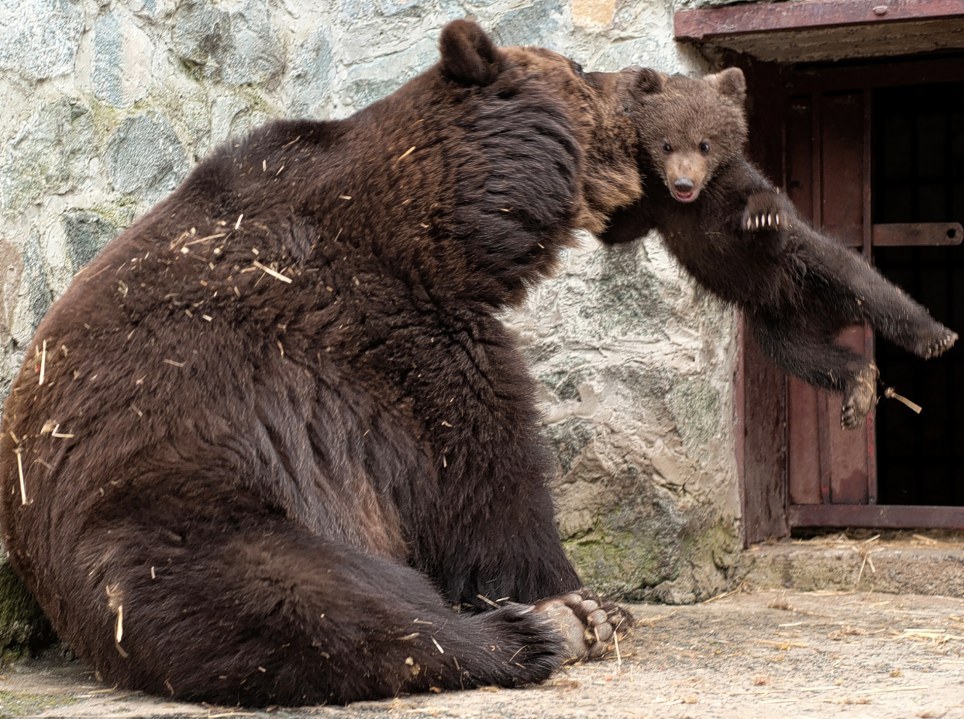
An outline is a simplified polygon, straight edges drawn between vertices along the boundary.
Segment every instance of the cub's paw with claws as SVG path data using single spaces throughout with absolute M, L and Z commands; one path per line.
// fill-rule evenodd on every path
M 954 346 L 958 338 L 957 333 L 939 325 L 936 331 L 921 337 L 918 342 L 916 349 L 916 353 L 921 357 L 925 359 L 931 359 L 941 355 Z
M 776 231 L 789 225 L 789 214 L 787 210 L 787 201 L 780 193 L 767 191 L 753 193 L 748 196 L 741 220 L 741 229 L 752 232 L 764 230 Z
M 563 638 L 570 662 L 600 658 L 611 652 L 620 638 L 626 636 L 633 623 L 632 615 L 613 603 L 603 600 L 587 589 L 581 589 L 571 593 L 542 600 L 535 605 L 536 612 L 542 613 L 556 625 Z
M 860 370 L 845 389 L 841 412 L 841 427 L 845 429 L 855 429 L 863 424 L 865 419 L 877 401 L 877 380 L 880 372 L 874 364 L 870 363 Z

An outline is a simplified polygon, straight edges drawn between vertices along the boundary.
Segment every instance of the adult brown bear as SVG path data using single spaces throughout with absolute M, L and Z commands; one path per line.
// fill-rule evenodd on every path
M 458 20 L 441 33 L 441 62 L 391 95 L 343 122 L 276 121 L 203 161 L 177 190 L 105 249 L 78 277 L 43 322 L 5 408 L 2 447 L 2 535 L 13 562 L 67 644 L 96 667 L 106 682 L 186 699 L 250 705 L 343 702 L 426 690 L 541 681 L 570 654 L 599 654 L 621 617 L 612 604 L 601 610 L 582 587 L 559 542 L 546 481 L 549 460 L 539 433 L 532 381 L 497 312 L 522 300 L 528 286 L 548 273 L 576 227 L 599 232 L 613 209 L 633 202 L 641 193 L 634 124 L 637 72 L 588 73 L 558 54 L 535 48 L 497 48 L 476 24 Z

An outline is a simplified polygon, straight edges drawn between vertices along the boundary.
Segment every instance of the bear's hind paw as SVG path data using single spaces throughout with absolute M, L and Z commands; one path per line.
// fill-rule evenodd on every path
M 564 638 L 570 662 L 600 658 L 608 654 L 617 644 L 619 638 L 626 635 L 633 622 L 631 615 L 613 603 L 601 600 L 589 590 L 581 589 L 572 593 L 542 600 L 536 604 L 536 611 L 545 615 L 555 623 Z

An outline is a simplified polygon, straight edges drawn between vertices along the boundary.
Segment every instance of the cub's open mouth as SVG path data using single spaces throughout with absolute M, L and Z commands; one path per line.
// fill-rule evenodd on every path
M 674 188 L 670 188 L 671 195 L 678 201 L 685 203 L 691 202 L 696 199 L 699 192 L 697 189 L 686 191 L 682 191 Z

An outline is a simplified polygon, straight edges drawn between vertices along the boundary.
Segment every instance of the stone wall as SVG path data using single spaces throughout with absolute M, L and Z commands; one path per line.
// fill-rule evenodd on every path
M 125 225 L 176 186 L 196 161 L 225 139 L 275 116 L 342 117 L 391 91 L 435 61 L 439 29 L 450 19 L 472 14 L 503 44 L 541 44 L 562 51 L 592 69 L 609 70 L 635 63 L 688 73 L 705 71 L 695 55 L 678 48 L 672 40 L 673 0 L 330 0 L 220 0 L 0 0 L 0 266 L 2 270 L 0 388 L 4 396 L 39 319 L 80 267 Z M 687 603 L 726 589 L 738 547 L 738 502 L 732 431 L 733 317 L 686 281 L 654 235 L 632 246 L 605 250 L 587 235 L 581 247 L 568 253 L 561 275 L 535 292 L 526 310 L 506 318 L 522 338 L 542 388 L 548 432 L 559 452 L 557 490 L 561 534 L 587 582 L 622 597 Z

